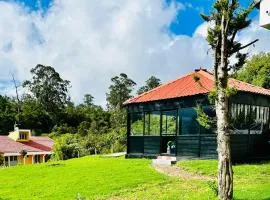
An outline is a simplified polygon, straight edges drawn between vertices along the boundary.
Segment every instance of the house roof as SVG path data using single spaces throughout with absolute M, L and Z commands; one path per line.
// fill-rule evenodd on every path
M 214 89 L 214 78 L 213 74 L 209 72 L 205 69 L 198 69 L 191 73 L 185 75 L 177 79 L 164 84 L 153 89 L 147 92 L 141 94 L 132 98 L 131 98 L 124 102 L 124 106 L 125 105 L 136 103 L 147 102 L 161 100 L 177 98 L 182 97 L 192 96 L 200 94 L 206 94 Z M 231 78 L 230 77 L 228 82 L 229 86 L 238 90 L 238 91 L 242 91 L 252 93 L 265 95 L 270 96 L 270 90 L 247 83 Z M 195 81 L 193 77 L 200 77 L 200 81 Z
M 53 144 L 53 140 L 48 137 L 43 137 L 31 136 L 31 139 L 27 142 L 17 142 L 13 140 L 7 136 L 0 136 L 0 153 L 19 153 L 23 150 L 25 150 L 28 152 L 38 152 L 51 151 L 52 149 Z

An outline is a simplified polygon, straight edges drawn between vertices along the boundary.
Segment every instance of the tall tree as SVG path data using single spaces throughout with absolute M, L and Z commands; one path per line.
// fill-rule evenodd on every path
M 0 135 L 2 134 L 6 135 L 9 131 L 13 130 L 14 122 L 15 122 L 15 118 L 17 111 L 17 106 L 15 100 L 10 99 L 9 97 L 3 96 L 0 95 Z
M 263 52 L 253 56 L 244 66 L 242 70 L 235 74 L 235 77 L 239 80 L 241 80 L 245 82 L 251 83 L 251 84 L 266 88 L 266 89 L 270 89 L 270 53 L 265 53 Z
M 109 110 L 111 114 L 111 118 L 113 128 L 125 126 L 126 114 L 125 110 L 123 109 L 123 105 L 124 101 L 132 97 L 131 93 L 136 83 L 125 74 L 123 73 L 122 73 L 118 76 L 116 76 L 111 79 L 112 83 L 113 84 L 109 86 L 109 92 L 105 95 L 107 95 L 107 105 Z
M 116 76 L 111 79 L 112 83 L 113 84 L 109 86 L 109 93 L 106 94 L 107 98 L 108 107 L 111 108 L 122 108 L 124 101 L 130 98 L 131 97 L 131 93 L 133 89 L 133 88 L 136 84 L 133 80 L 129 78 L 126 74 L 122 73 L 118 76 Z
M 85 94 L 84 97 L 84 105 L 88 106 L 89 107 L 93 106 L 94 104 L 94 97 L 90 94 Z
M 34 68 L 30 71 L 33 76 L 31 80 L 28 80 L 23 83 L 23 87 L 28 88 L 34 98 L 37 100 L 41 107 L 53 117 L 54 121 L 58 113 L 62 111 L 69 100 L 68 89 L 71 83 L 67 80 L 63 80 L 58 72 L 56 72 L 54 68 L 50 66 L 46 66 L 39 64 Z
M 146 81 L 146 82 L 145 86 L 140 87 L 138 91 L 137 90 L 137 94 L 141 94 L 150 90 L 159 86 L 160 84 L 161 86 L 161 80 L 158 78 L 154 76 L 152 76 L 147 80 Z
M 230 139 L 230 132 L 228 126 L 228 99 L 230 88 L 228 88 L 228 72 L 231 70 L 238 70 L 239 66 L 241 66 L 245 60 L 247 54 L 241 53 L 241 50 L 255 43 L 257 40 L 254 41 L 246 45 L 242 45 L 239 41 L 236 41 L 236 35 L 243 29 L 249 26 L 251 22 L 248 18 L 249 13 L 254 9 L 254 3 L 250 4 L 247 9 L 240 8 L 238 0 L 217 0 L 214 4 L 213 10 L 209 16 L 201 15 L 204 20 L 213 24 L 208 29 L 207 41 L 214 52 L 214 64 L 215 88 L 215 104 L 217 119 L 217 139 L 218 149 L 217 147 L 219 161 L 218 164 L 218 191 L 219 199 L 227 200 L 233 198 L 233 173 L 231 160 Z M 238 59 L 238 63 L 231 65 L 228 59 L 235 54 Z

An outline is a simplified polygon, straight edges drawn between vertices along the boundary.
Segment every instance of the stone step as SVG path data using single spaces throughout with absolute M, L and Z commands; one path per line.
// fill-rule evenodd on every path
M 170 160 L 155 159 L 153 159 L 152 162 L 153 165 L 164 165 L 171 166 L 172 165 L 172 161 Z
M 175 156 L 158 156 L 157 159 L 153 159 L 152 162 L 153 165 L 166 165 L 170 166 L 174 164 L 176 164 L 177 160 Z
M 163 160 L 167 160 L 176 161 L 176 157 L 174 156 L 158 156 L 157 159 Z

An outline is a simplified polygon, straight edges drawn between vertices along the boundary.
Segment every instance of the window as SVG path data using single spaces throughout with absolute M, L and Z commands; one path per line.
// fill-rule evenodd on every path
M 13 161 L 17 161 L 17 156 L 10 156 L 10 161 L 12 162 Z
M 22 140 L 27 140 L 28 138 L 27 137 L 28 133 L 26 132 L 19 132 L 19 139 Z
M 163 111 L 162 114 L 162 135 L 176 135 L 177 129 L 177 111 L 175 110 L 173 111 Z
M 258 106 L 256 105 L 236 104 L 231 104 L 230 115 L 231 113 L 230 119 L 230 123 L 235 132 L 239 134 L 249 134 L 247 133 L 254 134 L 261 134 L 265 129 L 269 129 L 269 107 Z
M 131 134 L 129 135 L 134 136 L 141 136 L 143 135 L 144 127 L 144 113 L 134 113 L 132 114 L 131 115 Z
M 182 108 L 180 112 L 180 122 L 181 134 L 185 135 L 190 134 L 199 134 L 200 132 L 200 127 L 196 119 L 197 118 L 197 114 L 195 108 L 191 107 L 193 108 Z
M 145 116 L 145 135 L 152 136 L 159 136 L 160 134 L 160 112 L 153 112 L 149 113 L 146 113 Z
M 41 156 L 39 155 L 34 155 L 34 163 L 41 163 Z

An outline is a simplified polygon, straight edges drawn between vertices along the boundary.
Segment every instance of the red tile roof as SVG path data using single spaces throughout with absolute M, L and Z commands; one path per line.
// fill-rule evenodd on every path
M 53 144 L 53 140 L 47 137 L 39 137 L 31 136 L 31 139 L 27 142 L 17 142 L 13 140 L 7 136 L 0 136 L 0 153 L 19 153 L 23 150 L 25 150 L 28 152 L 38 152 L 51 151 L 52 149 Z
M 214 78 L 213 74 L 204 69 L 196 70 L 194 72 L 162 85 L 149 91 L 134 97 L 124 102 L 124 105 L 135 103 L 146 102 L 183 97 L 196 95 L 199 94 L 206 94 L 210 92 L 210 91 L 214 89 Z M 243 82 L 229 77 L 229 87 L 235 88 L 239 91 L 241 91 L 259 94 L 270 96 L 270 90 L 266 89 Z M 200 77 L 200 81 L 195 82 L 194 76 Z

